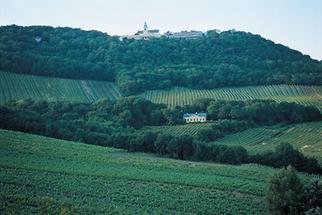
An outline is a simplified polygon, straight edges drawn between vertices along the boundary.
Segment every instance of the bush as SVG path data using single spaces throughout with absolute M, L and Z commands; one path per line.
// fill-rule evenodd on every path
M 287 168 L 284 168 L 270 178 L 268 184 L 268 189 L 266 197 L 268 203 L 268 207 L 270 214 L 310 214 L 320 214 L 321 210 L 322 202 L 322 183 L 319 181 L 313 181 L 309 186 L 305 188 L 296 173 L 295 169 L 289 165 Z

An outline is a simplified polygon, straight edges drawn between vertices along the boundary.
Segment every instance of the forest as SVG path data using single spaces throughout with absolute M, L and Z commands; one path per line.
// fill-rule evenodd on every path
M 284 46 L 250 33 L 231 30 L 222 32 L 211 30 L 204 37 L 197 39 L 171 39 L 164 37 L 159 39 L 143 40 L 132 40 L 126 39 L 122 40 L 117 36 L 111 36 L 98 31 L 86 31 L 64 27 L 55 28 L 46 26 L 36 26 L 24 27 L 12 25 L 0 27 L 0 70 L 19 73 L 79 79 L 86 79 L 115 81 L 121 90 L 123 95 L 132 95 L 152 89 L 169 89 L 174 86 L 178 86 L 192 88 L 209 89 L 220 87 L 258 85 L 281 84 L 322 85 L 322 62 L 312 59 L 308 56 Z

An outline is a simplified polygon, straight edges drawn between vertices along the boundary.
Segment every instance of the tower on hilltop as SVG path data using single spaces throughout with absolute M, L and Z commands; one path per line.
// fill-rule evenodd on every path
M 145 20 L 143 28 L 145 32 L 146 31 L 148 30 L 147 22 Z
M 133 35 L 128 35 L 121 37 L 121 41 L 124 38 L 139 40 L 148 40 L 152 38 L 160 38 L 161 36 L 159 29 L 155 29 L 149 30 L 148 27 L 147 22 L 145 21 L 143 26 L 143 30 L 139 30 L 138 32 Z

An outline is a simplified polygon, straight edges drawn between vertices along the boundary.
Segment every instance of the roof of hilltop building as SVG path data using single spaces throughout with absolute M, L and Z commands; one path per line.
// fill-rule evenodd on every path
M 155 29 L 149 30 L 148 26 L 146 22 L 144 22 L 143 30 L 138 30 L 135 34 L 131 35 L 127 35 L 123 36 L 120 37 L 120 40 L 123 40 L 123 38 L 134 39 L 139 40 L 144 39 L 142 40 L 147 40 L 153 38 L 159 38 L 163 36 L 170 38 L 177 39 L 185 38 L 186 39 L 194 39 L 199 38 L 205 36 L 207 36 L 207 34 L 202 32 L 203 31 L 187 31 L 175 32 L 171 32 L 169 31 L 162 35 L 159 30 L 160 29 Z
M 197 113 L 191 114 L 185 113 L 187 114 L 183 114 L 183 116 L 184 118 L 189 117 L 195 116 L 202 117 L 206 117 L 207 115 L 207 113 Z

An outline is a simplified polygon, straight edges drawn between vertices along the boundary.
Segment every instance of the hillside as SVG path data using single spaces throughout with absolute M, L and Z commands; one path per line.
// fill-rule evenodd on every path
M 314 122 L 312 123 L 306 123 L 296 124 L 281 126 L 274 126 L 249 129 L 245 131 L 229 135 L 221 139 L 215 141 L 213 144 L 234 145 L 238 145 L 242 146 L 250 152 L 253 153 L 266 151 L 274 149 L 274 147 L 281 143 L 286 142 L 291 144 L 302 152 L 306 155 L 317 159 L 322 163 L 322 122 Z
M 69 79 L 36 76 L 32 75 L 18 74 L 0 71 L 0 105 L 12 100 L 23 99 L 27 99 L 51 101 L 91 102 L 99 99 L 106 98 L 113 100 L 120 98 L 121 96 L 119 89 L 113 82 Z M 322 87 L 318 86 L 304 86 L 282 85 L 276 85 L 272 86 L 267 86 L 228 88 L 224 88 L 209 90 L 197 90 L 181 88 L 175 88 L 171 90 L 160 91 L 148 91 L 139 95 L 155 103 L 163 103 L 172 108 L 178 105 L 181 106 L 193 103 L 194 100 L 201 98 L 210 98 L 226 100 L 272 99 L 280 102 L 281 101 L 295 102 L 301 104 L 308 105 L 312 105 L 321 109 L 322 107 Z
M 94 146 L 5 130 L 0 130 L 0 170 L 0 180 L 1 186 L 0 193 L 1 201 L 0 210 L 1 214 L 26 214 L 43 212 L 48 213 L 73 212 L 77 214 L 83 213 L 92 214 L 112 213 L 131 214 L 153 213 L 160 214 L 207 214 L 212 213 L 221 214 L 225 213 L 234 214 L 265 214 L 264 194 L 268 177 L 278 171 L 271 168 L 254 165 L 245 165 L 235 166 L 182 161 L 160 158 L 149 154 L 127 153 L 123 150 Z M 299 175 L 307 182 L 319 176 Z
M 29 75 L 9 73 L 0 71 L 0 104 L 3 104 L 11 100 L 26 99 L 32 99 L 38 101 L 42 100 L 49 101 L 62 101 L 85 102 L 92 102 L 105 97 L 113 100 L 118 98 L 121 96 L 117 87 L 114 83 L 101 81 L 81 80 L 64 79 L 60 78 L 44 77 Z
M 210 98 L 222 100 L 228 100 L 230 101 L 260 99 L 271 99 L 279 102 L 283 101 L 299 103 L 299 104 L 317 106 L 320 110 L 322 107 L 322 86 L 305 86 L 283 85 L 273 85 L 271 86 L 241 87 L 235 88 L 223 88 L 208 90 L 180 88 L 175 88 L 171 90 L 160 90 L 148 91 L 140 95 L 141 96 L 155 103 L 162 103 L 166 104 L 170 107 L 181 106 L 185 105 L 192 104 L 194 100 L 201 98 Z
M 322 63 L 287 47 L 250 33 L 231 30 L 222 32 L 208 31 L 206 36 L 195 40 L 183 39 L 172 39 L 164 38 L 149 40 L 120 40 L 118 36 L 113 37 L 99 31 L 84 31 L 80 29 L 64 28 L 56 28 L 45 26 L 37 26 L 23 27 L 13 25 L 0 27 L 0 70 L 19 73 L 80 79 L 95 80 L 115 81 L 124 95 L 131 95 L 154 89 L 169 89 L 174 86 L 203 89 L 211 89 L 221 87 L 286 84 L 317 85 L 322 85 Z

